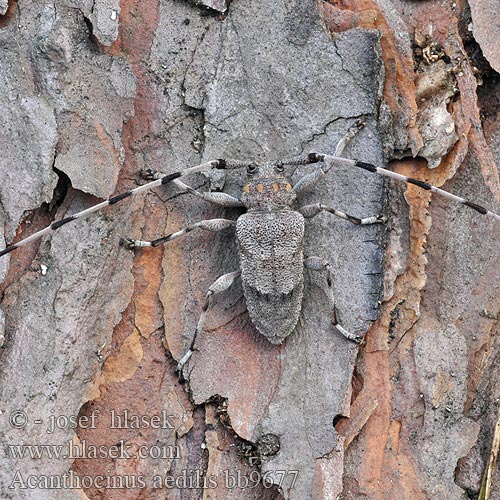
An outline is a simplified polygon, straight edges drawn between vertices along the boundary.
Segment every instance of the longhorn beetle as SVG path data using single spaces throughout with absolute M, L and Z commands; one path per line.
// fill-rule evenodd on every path
M 332 270 L 329 262 L 319 256 L 303 257 L 304 221 L 326 211 L 359 226 L 384 222 L 382 215 L 359 219 L 326 205 L 318 203 L 292 209 L 297 197 L 325 176 L 335 163 L 362 169 L 414 185 L 465 205 L 484 215 L 500 221 L 500 216 L 481 206 L 424 182 L 363 162 L 340 157 L 344 147 L 364 124 L 358 122 L 338 144 L 334 156 L 318 153 L 258 165 L 252 162 L 227 159 L 217 159 L 167 175 L 162 175 L 149 169 L 142 172 L 142 176 L 151 182 L 134 189 L 111 197 L 107 200 L 59 221 L 0 251 L 0 257 L 69 223 L 132 196 L 156 187 L 172 183 L 186 193 L 190 193 L 204 200 L 225 207 L 243 207 L 248 210 L 236 220 L 222 219 L 202 220 L 181 230 L 152 241 L 145 241 L 122 238 L 120 244 L 130 250 L 143 247 L 155 247 L 180 237 L 197 228 L 216 232 L 235 226 L 240 260 L 240 269 L 220 276 L 208 289 L 204 306 L 189 348 L 177 365 L 179 373 L 192 355 L 198 333 L 202 331 L 208 309 L 214 296 L 228 289 L 240 276 L 250 317 L 258 330 L 273 344 L 280 344 L 296 327 L 301 310 L 304 284 L 303 268 L 326 273 L 327 291 L 332 314 L 332 325 L 349 340 L 359 343 L 362 339 L 344 329 L 337 321 L 332 284 Z M 239 199 L 223 192 L 199 192 L 178 179 L 195 173 L 213 170 L 232 170 L 246 168 L 248 176 Z M 284 172 L 284 166 L 299 166 L 316 164 L 316 170 L 303 176 L 294 186 Z

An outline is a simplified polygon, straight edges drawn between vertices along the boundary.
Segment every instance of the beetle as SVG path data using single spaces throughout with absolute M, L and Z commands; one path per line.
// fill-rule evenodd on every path
M 204 199 L 229 207 L 242 206 L 248 210 L 235 221 L 226 219 L 203 220 L 174 233 L 150 242 L 126 238 L 121 240 L 121 244 L 129 249 L 159 245 L 184 235 L 197 228 L 215 232 L 234 227 L 239 251 L 240 270 L 224 274 L 209 287 L 204 306 L 189 349 L 186 354 L 179 362 L 177 369 L 180 371 L 193 352 L 196 337 L 203 329 L 204 322 L 213 297 L 229 288 L 237 278 L 241 277 L 245 299 L 250 318 L 259 332 L 274 344 L 279 344 L 294 331 L 300 315 L 304 286 L 304 267 L 311 270 L 327 272 L 328 296 L 332 310 L 332 323 L 346 338 L 359 343 L 361 338 L 345 330 L 337 321 L 333 294 L 331 264 L 321 257 L 313 256 L 304 258 L 304 227 L 306 218 L 311 218 L 323 211 L 328 211 L 355 224 L 370 224 L 383 222 L 383 216 L 359 219 L 322 204 L 307 205 L 297 210 L 292 209 L 297 196 L 324 175 L 323 171 L 306 176 L 294 186 L 285 174 L 283 162 L 269 162 L 261 165 L 247 164 L 247 178 L 239 200 L 224 193 L 199 193 Z M 173 181 L 182 189 L 192 192 L 191 188 L 178 181 Z M 149 176 L 155 176 L 154 172 L 148 172 Z
M 240 264 L 240 269 L 220 276 L 209 288 L 206 294 L 205 303 L 189 348 L 177 365 L 179 373 L 192 355 L 197 336 L 203 331 L 207 313 L 214 296 L 228 289 L 237 279 L 241 278 L 246 305 L 250 318 L 257 329 L 271 344 L 280 344 L 294 331 L 300 316 L 304 292 L 304 269 L 326 272 L 327 293 L 332 316 L 331 321 L 334 327 L 349 340 L 360 344 L 363 338 L 349 332 L 338 323 L 336 313 L 331 264 L 319 256 L 304 257 L 304 237 L 305 219 L 313 218 L 324 210 L 360 226 L 384 222 L 384 216 L 377 216 L 360 219 L 319 203 L 294 209 L 298 196 L 317 182 L 329 171 L 331 165 L 303 177 L 294 185 L 285 172 L 285 166 L 322 162 L 322 157 L 311 154 L 306 157 L 260 164 L 220 160 L 216 168 L 232 168 L 245 167 L 247 174 L 240 196 L 236 198 L 224 193 L 200 193 L 177 179 L 172 182 L 184 192 L 189 192 L 205 200 L 226 207 L 242 207 L 247 210 L 236 221 L 225 219 L 202 220 L 179 231 L 153 241 L 145 241 L 122 238 L 121 245 L 131 250 L 143 247 L 154 247 L 182 236 L 196 229 L 218 232 L 230 228 L 235 228 Z M 358 122 L 337 145 L 336 154 L 340 154 L 347 143 L 364 124 Z M 147 180 L 162 178 L 160 173 L 148 169 L 142 173 Z
M 173 240 L 197 229 L 216 232 L 235 227 L 240 259 L 240 269 L 221 276 L 209 287 L 201 315 L 188 350 L 178 363 L 177 369 L 180 373 L 192 354 L 197 336 L 202 330 L 213 296 L 227 290 L 240 276 L 250 317 L 259 332 L 274 344 L 280 344 L 296 327 L 300 315 L 304 288 L 304 268 L 325 273 L 333 326 L 348 339 L 357 343 L 363 341 L 360 337 L 344 329 L 337 320 L 332 283 L 332 265 L 320 256 L 304 256 L 303 245 L 305 219 L 310 219 L 323 212 L 327 212 L 360 226 L 385 222 L 383 215 L 358 218 L 321 203 L 307 205 L 294 209 L 294 204 L 301 193 L 313 186 L 328 173 L 335 164 L 343 164 L 412 184 L 460 203 L 483 215 L 500 221 L 500 216 L 479 205 L 424 182 L 363 162 L 346 158 L 340 156 L 346 144 L 364 124 L 358 122 L 338 144 L 334 156 L 315 152 L 302 156 L 258 165 L 248 161 L 217 159 L 170 174 L 164 175 L 149 169 L 142 172 L 142 176 L 150 182 L 134 189 L 114 196 L 85 210 L 55 222 L 28 237 L 8 246 L 0 252 L 0 257 L 71 222 L 150 189 L 172 183 L 185 192 L 224 207 L 243 207 L 248 210 L 236 220 L 222 219 L 203 220 L 178 231 L 152 241 L 145 241 L 122 238 L 119 244 L 130 250 L 145 247 L 155 247 Z M 179 180 L 184 176 L 212 170 L 234 170 L 246 167 L 247 177 L 240 198 L 221 192 L 200 192 Z M 317 166 L 313 172 L 305 175 L 294 184 L 285 174 L 285 166 L 311 165 Z

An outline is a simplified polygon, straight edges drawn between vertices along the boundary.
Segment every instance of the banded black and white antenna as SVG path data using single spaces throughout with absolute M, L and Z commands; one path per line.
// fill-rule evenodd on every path
M 255 166 L 253 162 L 233 160 L 217 159 L 170 174 L 159 176 L 153 181 L 126 192 L 113 196 L 106 200 L 68 217 L 55 222 L 16 243 L 10 245 L 0 252 L 0 257 L 32 242 L 72 221 L 83 218 L 108 206 L 113 205 L 125 199 L 157 187 L 174 182 L 185 192 L 191 192 L 209 201 L 217 199 L 219 204 L 227 206 L 241 206 L 238 200 L 224 193 L 200 193 L 175 180 L 191 174 L 213 170 L 230 170 Z M 487 209 L 480 205 L 434 186 L 424 181 L 416 179 L 367 163 L 342 157 L 319 153 L 310 153 L 308 155 L 276 162 L 275 164 L 290 165 L 306 165 L 324 162 L 324 166 L 319 168 L 311 174 L 305 176 L 295 185 L 294 189 L 304 189 L 315 183 L 329 172 L 334 164 L 345 165 L 351 167 L 355 167 L 409 184 L 415 185 L 424 190 L 432 192 L 466 206 L 487 217 L 500 221 L 500 215 Z M 344 149 L 338 147 L 337 151 Z
M 369 163 L 343 158 L 334 157 L 326 155 L 316 155 L 324 158 L 324 161 L 330 161 L 357 167 L 361 168 L 369 172 L 374 173 L 403 182 L 417 186 L 425 190 L 436 193 L 445 198 L 462 204 L 486 216 L 500 221 L 500 215 L 487 209 L 482 206 L 425 182 L 420 180 L 416 179 L 385 169 L 378 167 Z
M 443 197 L 454 201 L 464 205 L 474 210 L 483 215 L 500 221 L 500 215 L 487 209 L 480 205 L 446 191 L 423 181 L 413 178 L 373 165 L 373 164 L 338 156 L 334 156 L 321 153 L 310 153 L 308 155 L 283 161 L 280 163 L 298 166 L 324 162 L 326 166 L 320 168 L 312 174 L 304 176 L 297 184 L 300 188 L 304 188 L 317 182 L 317 180 L 327 174 L 334 164 L 345 165 L 349 167 L 357 167 L 369 172 L 378 174 L 387 177 L 409 184 L 415 185 L 424 190 L 433 192 Z
M 248 166 L 248 162 L 244 162 L 235 160 L 228 160 L 220 159 L 203 163 L 174 173 L 161 176 L 153 181 L 126 192 L 113 196 L 106 200 L 70 216 L 54 222 L 48 226 L 17 242 L 8 246 L 3 250 L 0 251 L 0 257 L 7 254 L 40 238 L 46 234 L 56 230 L 66 224 L 85 217 L 102 209 L 110 205 L 113 205 L 127 198 L 131 197 L 159 186 L 168 184 L 179 178 L 195 173 L 218 169 L 231 169 L 244 168 Z

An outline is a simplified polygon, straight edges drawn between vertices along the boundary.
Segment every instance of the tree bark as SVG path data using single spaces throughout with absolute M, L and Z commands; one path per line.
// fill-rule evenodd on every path
M 362 227 L 323 213 L 307 223 L 305 252 L 331 261 L 339 319 L 346 329 L 365 338 L 363 346 L 347 342 L 332 326 L 324 276 L 306 272 L 306 289 L 299 326 L 281 345 L 271 345 L 250 322 L 240 284 L 217 297 L 188 366 L 189 382 L 180 383 L 174 367 L 189 347 L 209 286 L 222 274 L 239 269 L 234 233 L 193 232 L 166 245 L 130 252 L 117 245 L 121 237 L 152 240 L 205 218 L 237 218 L 243 211 L 214 207 L 169 185 L 115 204 L 92 216 L 65 225 L 50 235 L 0 258 L 2 358 L 0 380 L 1 498 L 32 499 L 413 499 L 463 500 L 477 497 L 490 456 L 500 397 L 498 378 L 500 299 L 499 222 L 415 186 L 406 186 L 357 169 L 335 166 L 321 183 L 301 199 L 301 205 L 320 202 L 361 218 L 386 213 L 387 224 Z M 169 174 L 217 157 L 263 162 L 316 151 L 333 154 L 338 141 L 359 119 L 365 123 L 343 154 L 430 183 L 500 212 L 500 183 L 496 159 L 500 150 L 498 66 L 493 2 L 385 1 L 223 1 L 54 0 L 0 2 L 1 160 L 0 210 L 3 246 L 110 197 L 138 186 L 140 169 L 151 168 Z M 241 194 L 243 173 L 196 175 L 185 178 L 192 187 Z M 19 456 L 15 445 L 32 445 L 42 457 Z M 493 478 L 491 498 L 500 498 L 498 471 Z M 312 167 L 288 170 L 294 182 Z

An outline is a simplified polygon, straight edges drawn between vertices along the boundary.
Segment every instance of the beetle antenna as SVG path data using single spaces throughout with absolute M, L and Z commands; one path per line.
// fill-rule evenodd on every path
M 323 154 L 311 153 L 309 157 L 312 163 L 320 161 L 324 161 L 328 163 L 334 163 L 357 167 L 372 173 L 376 173 L 380 175 L 394 179 L 401 182 L 415 185 L 425 190 L 433 192 L 443 197 L 460 203 L 486 216 L 500 221 L 500 215 L 464 198 L 458 196 L 423 181 L 416 179 L 382 168 L 376 166 L 372 164 L 345 158 Z
M 462 204 L 486 216 L 500 221 L 500 215 L 487 209 L 482 206 L 432 185 L 424 181 L 416 179 L 382 168 L 376 166 L 372 164 L 339 156 L 333 156 L 315 152 L 282 161 L 285 164 L 298 166 L 324 162 L 325 166 L 320 166 L 313 172 L 302 177 L 293 188 L 297 192 L 303 191 L 314 185 L 328 173 L 335 163 L 348 166 L 361 168 L 371 173 L 375 173 L 402 182 L 415 185 L 425 190 L 433 192 L 445 198 Z M 346 143 L 341 140 L 337 146 L 337 150 L 342 150 Z M 351 129 L 346 136 L 350 135 Z
M 56 230 L 62 226 L 75 220 L 83 218 L 108 206 L 113 205 L 127 198 L 162 185 L 166 185 L 178 178 L 195 173 L 211 170 L 229 170 L 248 167 L 249 162 L 229 159 L 217 159 L 170 174 L 164 175 L 153 181 L 126 192 L 113 196 L 106 200 L 70 216 L 54 222 L 48 226 L 19 241 L 8 246 L 3 250 L 0 251 L 0 257 L 9 253 L 16 249 L 40 238 L 46 234 Z

